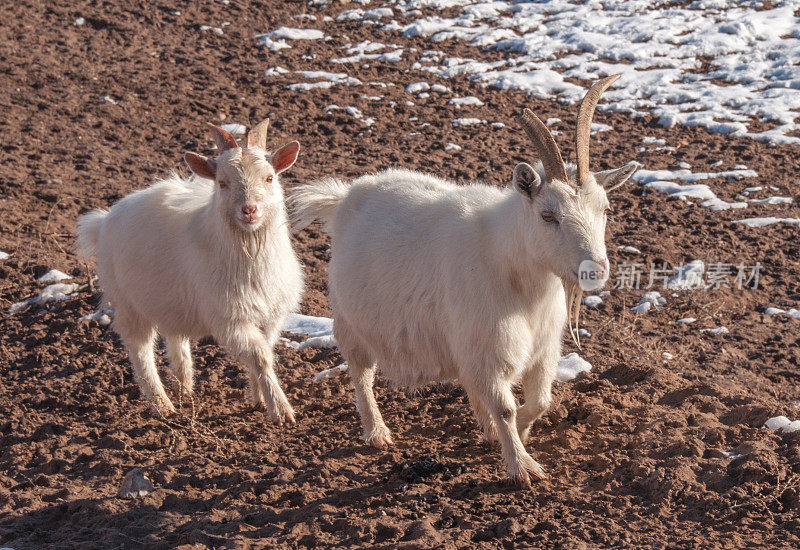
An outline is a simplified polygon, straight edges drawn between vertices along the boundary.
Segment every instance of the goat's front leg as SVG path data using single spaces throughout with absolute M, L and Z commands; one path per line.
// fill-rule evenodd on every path
M 272 420 L 280 424 L 284 422 L 295 424 L 294 412 L 281 388 L 279 381 L 274 371 L 274 359 L 273 346 L 277 330 L 264 333 L 255 326 L 239 327 L 222 338 L 229 350 L 246 364 L 248 369 L 252 404 L 257 407 L 264 409 Z
M 531 476 L 535 479 L 544 479 L 546 475 L 543 469 L 526 451 L 517 431 L 517 423 L 516 419 L 517 407 L 511 389 L 511 385 L 504 381 L 497 381 L 481 388 L 472 386 L 471 390 L 480 395 L 494 421 L 501 444 L 503 457 L 509 476 L 514 483 L 523 487 L 531 487 Z
M 555 353 L 539 360 L 523 375 L 522 380 L 525 402 L 517 411 L 517 427 L 520 439 L 524 442 L 527 440 L 530 428 L 533 422 L 540 418 L 548 409 L 552 401 L 552 385 L 555 378 L 558 358 L 559 354 Z

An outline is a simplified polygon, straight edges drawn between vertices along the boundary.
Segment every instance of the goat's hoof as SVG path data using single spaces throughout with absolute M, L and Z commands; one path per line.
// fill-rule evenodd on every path
M 547 475 L 541 465 L 529 457 L 523 464 L 519 464 L 517 467 L 509 469 L 509 475 L 513 484 L 519 487 L 527 489 L 531 487 L 531 481 L 540 481 L 546 479 Z
M 532 485 L 530 477 L 526 470 L 510 477 L 511 484 L 516 487 L 523 489 L 530 489 Z
M 272 421 L 279 425 L 283 425 L 284 423 L 291 424 L 296 424 L 294 412 L 289 405 L 279 406 L 274 409 L 262 403 L 256 405 L 256 408 L 268 411 L 268 415 Z
M 169 399 L 165 397 L 166 398 L 155 398 L 150 404 L 150 408 L 152 412 L 158 416 L 163 417 L 167 416 L 176 412 L 175 407 Z
M 372 434 L 365 435 L 364 439 L 367 444 L 378 449 L 385 449 L 394 444 L 390 433 L 387 428 L 375 430 Z

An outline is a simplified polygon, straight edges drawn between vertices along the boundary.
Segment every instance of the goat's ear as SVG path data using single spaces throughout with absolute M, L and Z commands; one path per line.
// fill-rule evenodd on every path
M 597 183 L 601 186 L 608 192 L 615 190 L 626 182 L 642 165 L 634 160 L 619 168 L 598 172 L 594 174 Z
M 515 166 L 513 173 L 513 183 L 515 187 L 520 193 L 531 199 L 541 188 L 541 179 L 538 173 L 528 163 L 520 163 Z
M 300 145 L 298 141 L 292 141 L 282 147 L 271 156 L 271 163 L 276 173 L 283 172 L 294 164 L 298 156 Z
M 208 158 L 198 154 L 190 152 L 186 152 L 184 158 L 185 160 L 193 172 L 199 176 L 213 180 L 216 176 L 216 164 L 214 160 Z
M 235 139 L 229 132 L 215 125 L 208 123 L 208 127 L 212 135 L 214 141 L 219 151 L 223 152 L 229 149 L 235 149 L 239 147 Z

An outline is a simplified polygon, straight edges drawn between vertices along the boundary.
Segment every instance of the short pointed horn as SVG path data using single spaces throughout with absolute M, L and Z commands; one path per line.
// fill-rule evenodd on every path
M 208 123 L 209 130 L 210 130 L 215 143 L 220 152 L 223 152 L 229 149 L 238 148 L 238 144 L 231 134 L 225 130 L 213 124 Z
M 581 103 L 577 119 L 576 138 L 577 174 L 577 182 L 578 186 L 583 185 L 589 174 L 589 144 L 593 114 L 600 97 L 605 90 L 621 76 L 618 73 L 604 78 L 596 82 L 590 89 L 584 97 Z
M 521 117 L 521 122 L 524 129 L 527 134 L 533 142 L 541 159 L 548 182 L 557 179 L 566 183 L 570 182 L 567 177 L 566 170 L 560 151 L 552 135 L 547 127 L 533 112 L 526 108 Z
M 259 147 L 266 150 L 267 137 L 269 125 L 269 119 L 264 119 L 264 120 L 252 128 L 247 135 L 247 147 Z

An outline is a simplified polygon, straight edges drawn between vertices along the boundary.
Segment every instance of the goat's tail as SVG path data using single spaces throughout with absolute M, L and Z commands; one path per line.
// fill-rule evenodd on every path
M 79 257 L 86 260 L 96 255 L 101 228 L 103 222 L 108 215 L 108 211 L 103 209 L 95 209 L 80 217 L 77 223 L 77 241 L 76 246 Z
M 321 220 L 328 226 L 332 221 L 339 203 L 345 198 L 351 188 L 348 184 L 336 178 L 328 177 L 311 183 L 294 186 L 288 191 L 288 200 L 290 212 L 290 219 L 294 230 L 301 230 L 317 220 Z

